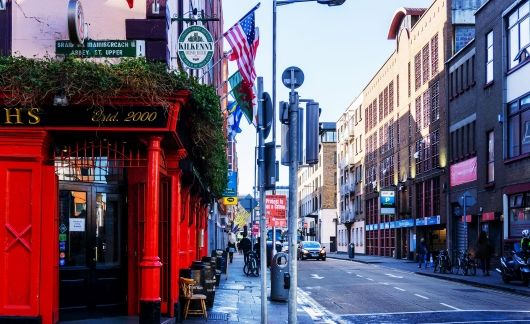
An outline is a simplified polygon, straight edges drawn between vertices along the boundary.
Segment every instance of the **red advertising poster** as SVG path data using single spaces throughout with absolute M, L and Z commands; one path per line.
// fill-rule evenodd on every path
M 477 158 L 475 157 L 464 161 L 450 166 L 450 185 L 451 187 L 459 185 L 477 180 Z
M 286 219 L 286 209 L 287 199 L 285 195 L 266 195 L 265 199 L 267 219 L 271 217 L 275 218 L 277 220 Z
M 287 223 L 286 219 L 282 219 L 280 220 L 271 218 L 267 218 L 266 226 L 269 228 L 274 227 L 278 227 L 282 228 L 287 227 Z

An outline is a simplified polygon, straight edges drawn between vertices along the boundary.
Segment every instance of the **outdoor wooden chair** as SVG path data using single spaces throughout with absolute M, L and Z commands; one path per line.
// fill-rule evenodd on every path
M 186 320 L 188 314 L 197 315 L 203 315 L 206 320 L 207 318 L 207 314 L 205 300 L 206 302 L 206 296 L 203 294 L 194 294 L 193 289 L 196 284 L 196 281 L 192 279 L 180 277 L 180 283 L 182 291 L 182 297 L 185 301 L 184 308 L 184 320 Z M 190 305 L 192 301 L 198 301 L 199 303 L 200 309 L 190 309 Z

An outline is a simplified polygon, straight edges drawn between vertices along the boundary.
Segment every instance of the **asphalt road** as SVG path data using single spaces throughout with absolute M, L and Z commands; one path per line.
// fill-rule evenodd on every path
M 380 266 L 376 264 L 364 264 L 328 258 L 326 261 L 307 260 L 298 262 L 298 277 L 299 297 L 303 302 L 301 306 L 316 322 L 341 323 L 475 323 L 530 323 L 530 298 L 518 295 L 474 287 L 423 276 L 406 271 Z

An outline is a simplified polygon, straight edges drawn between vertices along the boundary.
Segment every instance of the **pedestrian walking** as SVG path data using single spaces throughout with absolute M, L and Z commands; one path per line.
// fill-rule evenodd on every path
M 247 233 L 245 232 L 242 233 L 243 237 L 240 242 L 240 247 L 243 251 L 245 264 L 248 260 L 248 254 L 251 250 L 252 248 L 252 244 L 250 240 L 250 239 L 247 238 Z
M 236 253 L 236 238 L 234 233 L 229 233 L 227 250 L 229 257 L 229 262 L 232 263 L 233 261 L 233 255 L 235 251 Z
M 493 253 L 494 253 L 493 248 L 485 231 L 482 231 L 479 235 L 476 251 L 477 251 L 476 256 L 480 261 L 482 269 L 483 275 L 489 276 L 490 266 L 490 260 Z
M 425 264 L 425 270 L 427 267 L 427 261 L 428 251 L 427 246 L 424 239 L 425 238 L 421 238 L 417 253 L 418 253 L 418 263 L 419 261 L 418 268 L 420 268 L 421 270 L 422 264 Z

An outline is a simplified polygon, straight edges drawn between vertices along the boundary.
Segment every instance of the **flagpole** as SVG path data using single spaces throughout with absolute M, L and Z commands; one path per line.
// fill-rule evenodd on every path
M 238 21 L 236 24 L 238 23 L 247 17 L 247 16 L 260 7 L 261 3 L 260 2 L 256 5 L 246 14 L 239 20 Z

